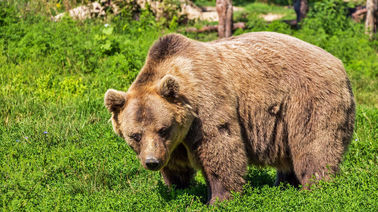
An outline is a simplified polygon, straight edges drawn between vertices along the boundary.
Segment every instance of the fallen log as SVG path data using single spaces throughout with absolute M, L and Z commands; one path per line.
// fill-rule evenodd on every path
M 197 33 L 210 32 L 216 32 L 218 29 L 218 25 L 213 25 L 209 26 L 205 26 L 198 29 L 194 27 L 189 27 L 185 29 L 185 32 Z M 246 24 L 243 22 L 238 22 L 233 24 L 233 30 L 240 29 L 244 29 L 246 28 Z
M 366 7 L 360 6 L 358 6 L 358 7 L 350 9 L 350 15 L 352 19 L 356 22 L 361 22 L 364 18 L 366 15 L 367 11 Z

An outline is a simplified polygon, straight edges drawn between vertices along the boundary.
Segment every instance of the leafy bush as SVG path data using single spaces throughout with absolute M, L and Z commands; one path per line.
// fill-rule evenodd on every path
M 314 4 L 307 16 L 304 20 L 305 22 L 304 27 L 311 30 L 315 31 L 321 29 L 327 34 L 332 35 L 338 31 L 344 31 L 352 27 L 351 22 L 347 16 L 347 8 L 345 3 L 341 0 L 323 0 L 325 1 L 320 1 Z

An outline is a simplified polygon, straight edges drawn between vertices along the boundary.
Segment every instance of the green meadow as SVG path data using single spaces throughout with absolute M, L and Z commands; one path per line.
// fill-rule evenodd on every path
M 114 211 L 193 211 L 223 210 L 230 211 L 378 211 L 378 79 L 378 36 L 371 38 L 364 34 L 364 25 L 350 20 L 345 14 L 347 5 L 337 0 L 318 1 L 312 4 L 308 16 L 301 25 L 300 29 L 294 29 L 280 20 L 267 23 L 258 15 L 274 11 L 283 11 L 294 18 L 294 14 L 282 6 L 259 3 L 239 4 L 247 9 L 244 13 L 235 15 L 236 21 L 246 21 L 246 29 L 235 31 L 235 35 L 253 31 L 276 31 L 294 36 L 323 48 L 342 60 L 351 81 L 357 105 L 357 111 L 354 135 L 339 172 L 330 182 L 320 182 L 310 191 L 302 191 L 287 185 L 273 186 L 276 173 L 274 169 L 250 167 L 246 178 L 248 183 L 244 186 L 243 195 L 235 192 L 232 199 L 214 206 L 206 205 L 207 188 L 203 177 L 198 173 L 194 184 L 188 189 L 170 189 L 165 186 L 159 172 L 145 171 L 133 152 L 124 141 L 113 133 L 109 114 L 103 103 L 104 94 L 108 88 L 127 90 L 143 65 L 149 48 L 157 38 L 171 32 L 178 32 L 195 39 L 206 41 L 216 39 L 216 33 L 184 33 L 185 26 L 171 22 L 166 23 L 156 22 L 150 11 L 143 11 L 138 22 L 124 14 L 105 19 L 77 21 L 67 17 L 56 23 L 43 13 L 29 11 L 17 4 L 0 0 L 0 208 L 4 211 Z M 198 26 L 202 23 L 188 23 Z

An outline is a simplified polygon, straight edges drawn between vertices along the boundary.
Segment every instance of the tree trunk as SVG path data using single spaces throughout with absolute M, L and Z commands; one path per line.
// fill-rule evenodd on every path
M 308 10 L 308 1 L 306 0 L 295 0 L 294 5 L 294 9 L 296 13 L 297 17 L 297 24 L 305 18 L 307 14 Z
M 232 24 L 233 13 L 232 0 L 216 0 L 216 8 L 219 18 L 218 30 L 218 34 L 219 38 L 229 37 L 232 36 L 232 30 L 233 22 Z
M 373 33 L 375 33 L 377 29 L 377 23 L 378 3 L 377 5 L 378 0 L 367 0 L 366 5 L 367 13 L 366 17 L 365 28 L 366 34 L 369 34 L 371 38 L 373 35 Z

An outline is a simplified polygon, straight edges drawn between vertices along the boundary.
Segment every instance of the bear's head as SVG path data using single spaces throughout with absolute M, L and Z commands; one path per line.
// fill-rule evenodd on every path
M 125 139 L 128 144 L 136 153 L 141 163 L 146 169 L 153 170 L 159 170 L 167 164 L 173 151 L 184 139 L 194 119 L 195 115 L 183 96 L 180 92 L 180 83 L 178 79 L 170 74 L 167 74 L 151 85 L 140 87 L 131 87 L 127 92 L 117 91 L 109 88 L 105 95 L 105 105 L 112 114 L 112 122 L 114 131 L 120 136 Z

